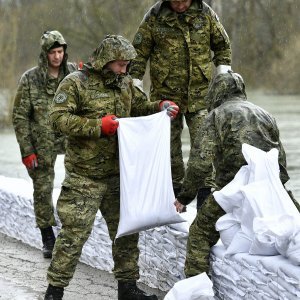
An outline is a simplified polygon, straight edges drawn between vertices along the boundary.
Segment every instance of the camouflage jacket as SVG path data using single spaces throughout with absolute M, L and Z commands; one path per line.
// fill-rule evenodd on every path
M 50 117 L 54 127 L 58 131 L 67 135 L 67 146 L 65 160 L 65 165 L 67 174 L 74 174 L 71 176 L 83 176 L 96 179 L 101 179 L 113 175 L 119 174 L 118 148 L 117 139 L 117 135 L 111 136 L 105 136 L 101 135 L 101 127 L 102 123 L 101 118 L 106 115 L 114 114 L 119 118 L 155 113 L 159 111 L 159 102 L 150 102 L 145 94 L 133 85 L 132 78 L 128 75 L 118 76 L 111 72 L 104 74 L 89 69 L 72 73 L 62 81 L 55 95 Z
M 67 63 L 67 55 L 65 55 L 58 78 L 50 78 L 47 73 L 48 67 L 47 53 L 42 50 L 39 60 L 38 66 L 26 71 L 22 76 L 19 82 L 14 102 L 13 115 L 13 123 L 17 140 L 19 144 L 22 157 L 28 156 L 33 153 L 37 153 L 41 156 L 49 155 L 53 151 L 60 153 L 64 152 L 63 145 L 63 136 L 55 136 L 53 129 L 49 122 L 49 107 L 52 103 L 53 97 L 60 81 L 68 74 L 76 69 L 76 65 L 72 63 Z
M 279 151 L 280 178 L 283 183 L 287 182 L 289 178 L 286 168 L 286 157 L 285 152 L 279 137 L 279 130 L 273 117 L 263 109 L 247 101 L 244 91 L 240 90 L 241 84 L 236 85 L 230 78 L 231 75 L 223 74 L 216 77 L 217 81 L 211 87 L 207 97 L 211 111 L 207 117 L 203 127 L 191 150 L 187 171 L 184 181 L 182 191 L 178 196 L 178 200 L 183 204 L 188 204 L 193 200 L 197 193 L 198 187 L 205 187 L 205 178 L 211 174 L 213 165 L 215 169 L 216 175 L 215 179 L 217 188 L 222 188 L 231 181 L 242 166 L 247 164 L 242 153 L 242 144 L 247 143 L 264 151 L 268 151 L 276 147 Z
M 231 64 L 231 51 L 230 42 L 226 32 L 214 11 L 205 3 L 198 0 L 194 0 L 190 8 L 184 13 L 178 14 L 170 9 L 167 2 L 159 1 L 151 8 L 145 16 L 134 38 L 133 44 L 137 52 L 137 58 L 133 60 L 130 70 L 132 77 L 142 80 L 145 72 L 147 61 L 150 60 L 150 67 L 151 89 L 150 94 L 151 100 L 164 99 L 170 99 L 174 101 L 179 105 L 182 112 L 188 110 L 191 112 L 205 108 L 204 97 L 208 88 L 199 90 L 199 85 L 203 83 L 203 74 L 206 79 L 206 87 L 212 78 L 212 60 L 216 66 Z M 215 52 L 212 59 L 211 51 Z

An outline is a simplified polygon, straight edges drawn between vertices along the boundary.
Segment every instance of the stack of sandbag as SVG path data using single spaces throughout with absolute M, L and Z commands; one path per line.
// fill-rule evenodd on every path
M 172 224 L 154 228 L 146 231 L 140 232 L 140 239 L 139 243 L 140 255 L 139 263 L 140 267 L 140 275 L 141 281 L 152 287 L 159 288 L 160 290 L 167 291 L 177 282 L 185 278 L 184 268 L 186 253 L 186 245 L 188 237 L 189 228 L 196 215 L 196 209 L 192 207 L 188 207 L 186 212 L 181 214 L 186 221 L 182 223 Z
M 250 255 L 247 253 L 239 253 L 231 256 L 225 255 L 227 249 L 220 243 L 212 248 L 211 257 L 211 273 L 216 299 L 222 299 L 239 300 L 243 299 L 252 300 L 293 300 L 300 299 L 300 267 L 292 264 L 291 261 L 281 255 L 271 256 L 266 256 Z
M 36 227 L 34 211 L 33 210 L 33 190 L 32 183 L 23 179 L 9 178 L 0 175 L 0 231 L 5 234 L 21 241 L 34 247 L 41 249 L 42 245 L 40 230 Z M 100 212 L 98 212 L 91 235 L 84 246 L 80 261 L 102 270 L 111 271 L 113 266 L 111 247 L 111 241 L 108 234 L 107 226 Z M 60 190 L 58 189 L 54 189 L 53 195 L 54 207 L 56 204 Z M 56 235 L 61 226 L 56 213 L 56 218 L 58 226 L 54 228 Z
M 189 226 L 196 214 L 196 210 L 190 206 L 187 213 L 181 215 L 188 221 L 186 222 L 159 227 L 149 230 L 140 232 L 139 246 L 140 252 L 139 264 L 140 266 L 140 280 L 152 287 L 158 288 L 164 291 L 168 290 L 178 281 L 184 278 L 184 265 Z M 32 246 L 41 249 L 42 245 L 40 231 L 36 226 L 33 208 L 33 201 L 32 196 L 33 192 L 32 183 L 23 179 L 9 178 L 0 175 L 0 231 L 5 234 Z M 109 236 L 106 223 L 100 212 L 97 213 L 92 233 L 83 248 L 80 261 L 96 268 L 111 272 L 113 265 L 111 246 L 112 242 Z M 60 190 L 55 188 L 53 196 L 55 207 Z M 56 217 L 58 226 L 54 229 L 56 234 L 60 228 L 60 223 L 56 214 Z
M 184 273 L 184 266 L 186 251 L 186 245 L 188 234 L 188 223 L 180 223 L 173 227 L 170 225 L 163 226 L 148 230 L 140 233 L 140 241 L 139 245 L 140 251 L 140 260 L 139 260 L 141 280 L 151 287 L 157 287 L 162 290 L 165 291 L 169 290 L 175 282 L 185 278 Z
M 33 190 L 31 182 L 21 179 L 17 179 L 7 178 L 3 176 L 0 176 L 0 199 L 1 203 L 0 216 L 0 231 L 25 243 L 37 248 L 42 248 L 41 236 L 40 232 L 36 226 L 33 208 L 33 200 L 32 198 Z
M 247 164 L 241 168 L 232 181 L 221 190 L 214 193 L 215 199 L 226 213 L 217 222 L 215 227 L 219 230 L 222 243 L 213 247 L 211 255 L 211 270 L 216 296 L 220 299 L 284 299 L 291 300 L 300 298 L 300 214 L 284 188 L 279 177 L 278 150 L 274 149 L 266 152 L 244 143 L 242 149 Z
M 248 164 L 240 169 L 232 181 L 221 190 L 213 193 L 216 200 L 226 213 L 217 221 L 216 226 L 220 233 L 221 240 L 226 248 L 226 255 L 230 255 L 238 253 L 248 253 L 256 255 L 276 255 L 281 254 L 290 259 L 295 265 L 300 265 L 300 214 L 285 189 L 280 180 L 279 174 L 278 153 L 278 149 L 272 149 L 268 153 L 247 144 L 243 144 L 242 149 L 243 154 Z

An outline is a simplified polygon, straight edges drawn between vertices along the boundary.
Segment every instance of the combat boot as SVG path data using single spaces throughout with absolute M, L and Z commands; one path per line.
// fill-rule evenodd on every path
M 137 281 L 118 281 L 118 300 L 158 300 L 157 296 L 155 295 L 148 295 L 143 291 L 137 287 L 136 282 Z
M 52 258 L 52 252 L 54 247 L 55 241 L 55 236 L 52 227 L 50 226 L 51 227 L 44 228 L 40 228 L 41 234 L 42 236 L 43 248 L 42 250 L 44 258 Z
M 49 284 L 45 295 L 44 300 L 61 300 L 63 299 L 64 289 L 63 287 L 56 287 Z

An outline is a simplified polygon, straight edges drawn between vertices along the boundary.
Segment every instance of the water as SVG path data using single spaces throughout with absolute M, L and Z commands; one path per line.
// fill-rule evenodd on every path
M 296 199 L 300 200 L 300 135 L 299 131 L 300 125 L 300 96 L 284 96 L 264 95 L 257 93 L 249 93 L 248 97 L 250 101 L 264 108 L 276 117 L 281 136 L 281 140 L 286 151 L 287 157 L 288 171 L 291 179 L 286 186 L 292 190 Z M 1 142 L 0 151 L 0 175 L 11 177 L 24 178 L 30 181 L 29 177 L 24 166 L 22 164 L 19 149 L 13 130 L 2 130 L 0 133 Z M 60 187 L 60 184 L 64 176 L 63 161 L 63 157 L 61 154 L 57 160 L 55 171 L 56 169 L 55 187 Z M 184 128 L 183 137 L 183 150 L 185 163 L 187 162 L 190 148 L 189 141 L 189 136 L 187 128 Z

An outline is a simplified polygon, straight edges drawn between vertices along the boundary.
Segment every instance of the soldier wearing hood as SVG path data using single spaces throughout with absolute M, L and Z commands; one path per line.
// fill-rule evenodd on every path
M 239 74 L 231 72 L 217 75 L 210 86 L 206 100 L 209 113 L 204 122 L 203 128 L 198 133 L 197 139 L 192 147 L 187 170 L 182 189 L 174 203 L 179 212 L 194 199 L 197 193 L 197 187 L 205 186 L 205 179 L 210 173 L 214 166 L 216 175 L 215 180 L 216 188 L 221 189 L 231 181 L 242 166 L 247 164 L 242 153 L 242 144 L 246 143 L 267 152 L 273 148 L 278 149 L 279 153 L 280 179 L 284 185 L 289 179 L 286 167 L 286 155 L 279 137 L 279 130 L 273 117 L 263 109 L 247 100 L 244 82 Z M 215 222 L 225 213 L 210 194 L 202 204 L 190 229 L 188 241 L 185 268 L 186 277 L 190 277 L 209 270 L 209 258 L 210 248 L 219 240 L 219 234 L 215 229 Z M 299 208 L 299 204 L 294 200 L 295 205 Z
M 127 72 L 129 63 L 136 55 L 136 51 L 129 41 L 121 36 L 109 35 L 100 44 L 82 70 L 71 74 L 62 81 L 55 95 L 50 117 L 56 131 L 66 134 L 68 140 L 65 159 L 66 176 L 62 186 L 62 190 L 57 205 L 58 214 L 62 224 L 62 228 L 56 241 L 52 259 L 47 276 L 49 284 L 46 294 L 45 299 L 62 299 L 64 290 L 72 278 L 83 247 L 91 232 L 96 214 L 99 208 L 106 221 L 111 239 L 114 240 L 119 222 L 120 188 L 117 130 L 119 118 L 157 113 L 160 109 L 160 101 L 150 102 L 142 91 L 133 85 L 132 79 Z M 138 259 L 139 255 L 138 244 L 138 234 L 133 234 L 116 239 L 112 246 L 114 265 L 113 273 L 118 281 L 118 300 L 157 299 L 155 295 L 148 296 L 136 286 L 136 281 L 139 277 Z M 170 115 L 176 116 L 178 107 L 172 105 L 167 108 Z
M 34 209 L 37 225 L 41 232 L 43 245 L 43 254 L 45 258 L 51 258 L 55 237 L 51 226 L 56 226 L 53 210 L 52 195 L 54 176 L 54 167 L 57 154 L 64 154 L 64 136 L 55 134 L 49 122 L 49 108 L 56 90 L 59 84 L 64 77 L 76 69 L 75 65 L 67 62 L 68 57 L 66 52 L 67 44 L 60 32 L 56 31 L 45 31 L 40 40 L 41 48 L 41 52 L 39 58 L 38 66 L 27 70 L 22 76 L 19 82 L 14 102 L 13 115 L 13 123 L 17 140 L 20 148 L 23 163 L 26 167 L 29 175 L 33 182 L 34 194 L 33 192 L 34 204 Z
M 142 80 L 145 73 L 147 63 L 149 60 L 151 82 L 150 95 L 151 101 L 170 99 L 180 107 L 180 113 L 172 124 L 171 151 L 172 178 L 175 195 L 180 191 L 185 170 L 183 161 L 181 135 L 183 128 L 183 117 L 188 127 L 192 145 L 207 113 L 206 104 L 204 100 L 213 71 L 213 63 L 219 69 L 230 68 L 231 60 L 231 50 L 229 38 L 216 13 L 203 0 L 160 0 L 149 9 L 141 23 L 134 38 L 133 44 L 138 54 L 130 66 L 130 74 L 134 79 Z M 205 189 L 199 191 L 199 196 L 206 191 Z

